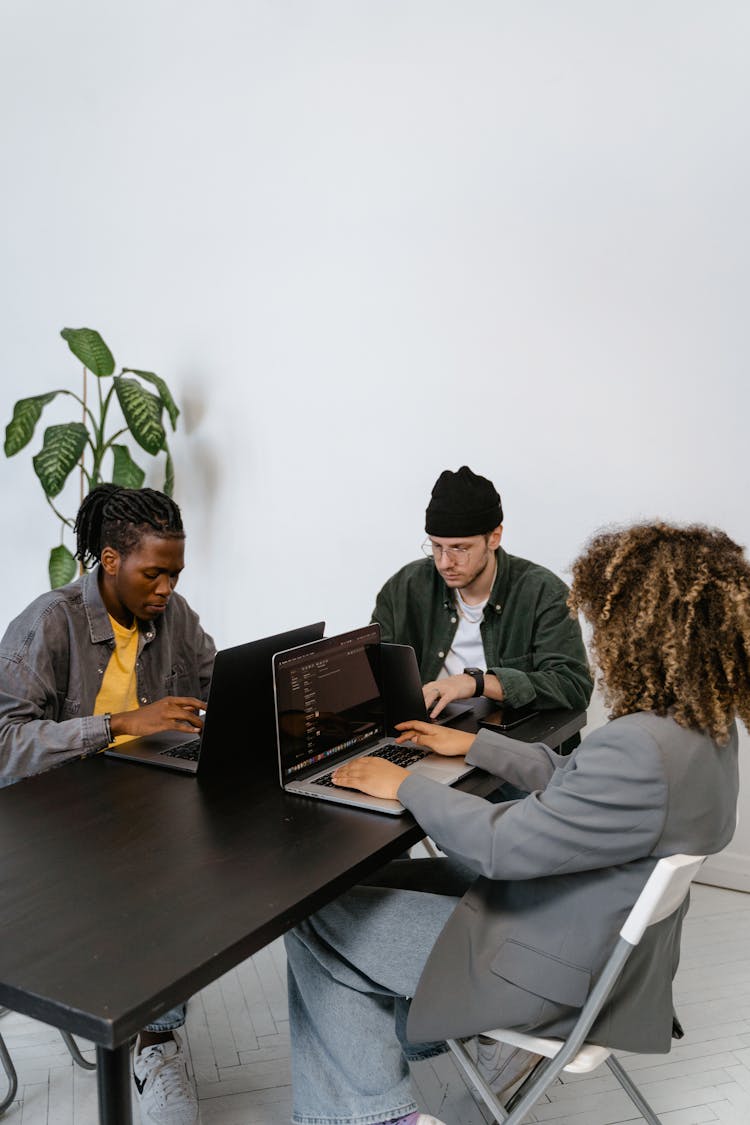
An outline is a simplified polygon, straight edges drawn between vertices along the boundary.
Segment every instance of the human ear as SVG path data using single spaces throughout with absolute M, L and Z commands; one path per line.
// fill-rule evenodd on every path
M 120 553 L 110 546 L 105 546 L 102 551 L 100 558 L 100 563 L 105 573 L 111 576 L 116 575 L 119 568 L 120 558 Z
M 487 543 L 489 549 L 495 551 L 500 544 L 503 530 L 503 525 L 499 524 L 489 535 Z

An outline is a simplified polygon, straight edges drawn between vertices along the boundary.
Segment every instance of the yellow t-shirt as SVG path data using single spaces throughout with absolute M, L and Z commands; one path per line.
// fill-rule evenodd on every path
M 103 676 L 101 687 L 95 700 L 94 714 L 113 714 L 136 709 L 138 705 L 136 681 L 136 663 L 138 652 L 139 633 L 137 621 L 128 629 L 109 616 L 115 639 L 115 647 Z M 118 745 L 136 736 L 124 734 L 114 738 L 111 745 Z

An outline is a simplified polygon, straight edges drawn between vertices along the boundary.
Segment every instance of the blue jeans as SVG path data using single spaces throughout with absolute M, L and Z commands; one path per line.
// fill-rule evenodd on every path
M 371 1125 L 409 1114 L 417 1108 L 410 1087 L 408 1059 L 430 1057 L 447 1049 L 444 1043 L 409 1044 L 404 1033 L 408 1008 L 428 956 L 445 923 L 474 875 L 464 877 L 448 859 L 396 861 L 365 885 L 353 888 L 286 935 L 293 1095 L 293 1121 L 299 1125 Z M 402 889 L 401 882 L 444 889 L 420 890 Z M 439 877 L 441 872 L 453 876 L 445 881 Z
M 184 1025 L 186 1014 L 186 1004 L 181 1004 L 165 1013 L 152 1023 L 146 1026 L 144 1030 L 150 1032 L 162 1032 L 176 1030 Z

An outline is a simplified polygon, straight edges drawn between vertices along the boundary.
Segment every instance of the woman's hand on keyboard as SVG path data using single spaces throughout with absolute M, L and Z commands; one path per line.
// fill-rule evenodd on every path
M 396 727 L 401 733 L 396 741 L 400 743 L 410 741 L 423 748 L 444 756 L 462 756 L 466 754 L 474 740 L 474 735 L 469 733 L 416 720 L 399 723 Z
M 332 779 L 336 785 L 347 788 L 355 789 L 372 796 L 390 799 L 396 799 L 397 792 L 402 782 L 409 775 L 409 771 L 381 758 L 366 756 L 355 760 L 340 767 L 333 772 Z

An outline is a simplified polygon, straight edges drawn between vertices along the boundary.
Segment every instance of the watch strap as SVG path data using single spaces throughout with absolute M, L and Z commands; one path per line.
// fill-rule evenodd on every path
M 484 672 L 482 669 L 471 667 L 464 668 L 464 673 L 469 675 L 474 679 L 475 685 L 474 698 L 483 695 L 484 691 Z

